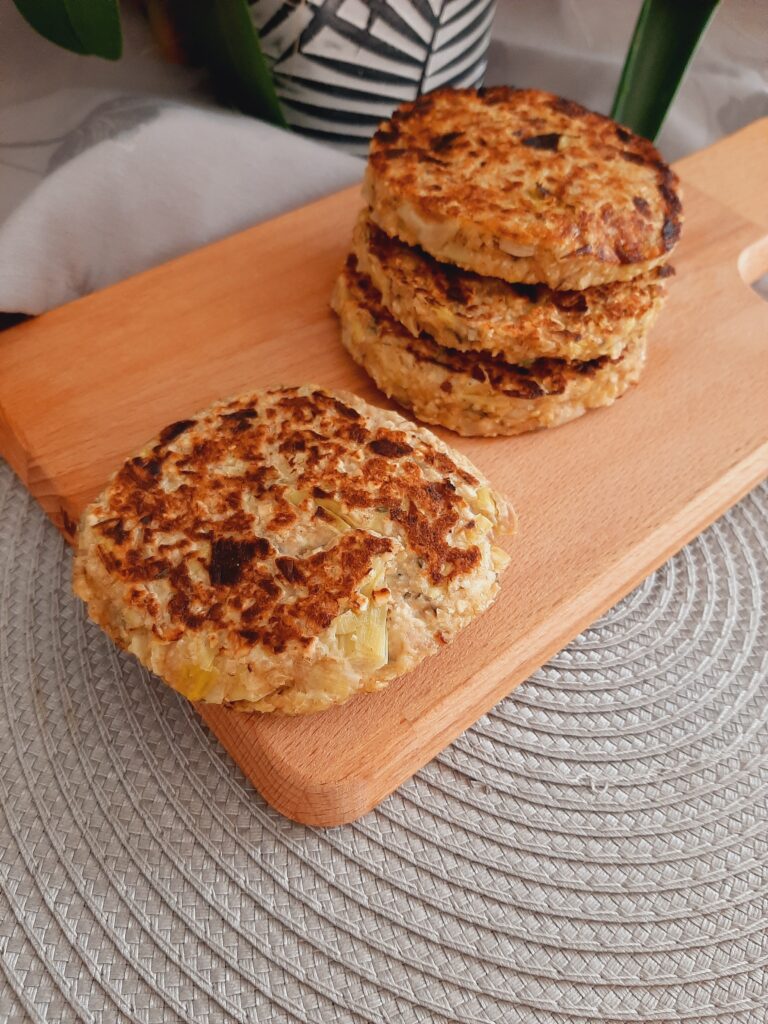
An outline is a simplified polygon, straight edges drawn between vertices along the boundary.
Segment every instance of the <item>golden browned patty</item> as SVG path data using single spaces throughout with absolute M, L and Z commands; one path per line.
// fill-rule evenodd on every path
M 651 143 L 605 117 L 546 92 L 499 87 L 482 90 L 440 90 L 403 105 L 378 130 L 371 143 L 365 190 L 373 219 L 389 234 L 421 247 L 437 259 L 515 283 L 545 283 L 554 288 L 578 289 L 639 276 L 666 260 L 679 237 L 682 217 L 677 178 Z
M 413 336 L 382 307 L 379 294 L 368 278 L 356 271 L 353 255 L 337 281 L 332 303 L 341 320 L 343 345 L 383 391 L 426 422 L 439 424 L 464 435 L 511 435 L 563 424 L 591 409 L 611 404 L 638 380 L 645 362 L 646 342 L 644 334 L 628 338 L 619 355 L 578 362 L 539 358 L 524 368 L 484 352 L 471 352 L 443 347 L 427 335 Z
M 190 699 L 262 711 L 313 712 L 386 684 L 444 645 L 494 600 L 507 556 L 493 542 L 508 520 L 509 508 L 468 461 L 431 434 L 395 413 L 375 408 L 351 395 L 306 386 L 253 392 L 171 425 L 117 471 L 102 495 L 84 512 L 78 532 L 73 585 L 92 616 L 119 644 Z
M 584 361 L 604 355 L 619 356 L 629 339 L 649 330 L 666 294 L 663 279 L 673 271 L 665 265 L 629 282 L 616 282 L 579 291 L 555 291 L 544 285 L 512 284 L 439 262 L 420 249 L 385 234 L 363 210 L 353 234 L 353 249 L 359 269 L 368 277 L 381 295 L 382 305 L 415 336 L 426 333 L 443 346 L 464 350 L 492 352 L 513 363 L 526 363 L 541 357 Z

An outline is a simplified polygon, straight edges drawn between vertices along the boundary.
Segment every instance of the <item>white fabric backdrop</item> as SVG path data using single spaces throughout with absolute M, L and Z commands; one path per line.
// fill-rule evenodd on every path
M 37 313 L 357 180 L 361 163 L 346 155 L 213 106 L 206 97 L 201 74 L 160 61 L 141 14 L 123 3 L 127 53 L 117 64 L 71 55 L 35 35 L 8 1 L 0 13 L 0 311 Z M 487 81 L 542 86 L 607 111 L 640 3 L 611 0 L 499 0 Z M 725 0 L 662 134 L 661 145 L 670 160 L 768 112 L 768 88 L 765 63 L 768 46 L 768 8 L 763 0 Z

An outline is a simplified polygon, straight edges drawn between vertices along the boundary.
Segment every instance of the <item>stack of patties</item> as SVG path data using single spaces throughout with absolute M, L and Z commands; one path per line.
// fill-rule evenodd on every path
M 563 423 L 592 408 L 609 405 L 639 379 L 646 359 L 646 337 L 665 295 L 664 278 L 673 271 L 666 263 L 680 234 L 681 212 L 677 178 L 650 143 L 605 117 L 548 93 L 502 87 L 484 90 L 442 90 L 400 107 L 373 137 L 365 184 L 367 204 L 355 226 L 353 248 L 336 286 L 332 303 L 342 322 L 342 343 L 382 390 L 421 418 L 467 435 L 515 434 Z

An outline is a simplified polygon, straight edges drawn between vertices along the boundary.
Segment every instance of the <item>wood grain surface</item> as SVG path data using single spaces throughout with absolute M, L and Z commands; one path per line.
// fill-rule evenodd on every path
M 328 826 L 352 820 L 371 808 L 768 473 L 768 308 L 746 283 L 768 269 L 766 182 L 768 167 L 768 119 L 681 162 L 686 219 L 669 300 L 651 337 L 649 365 L 640 386 L 620 402 L 557 430 L 511 439 L 447 439 L 467 454 L 512 501 L 520 516 L 520 534 L 506 546 L 513 556 L 498 603 L 451 646 L 380 694 L 357 698 L 341 708 L 309 718 L 247 715 L 201 705 L 203 719 L 268 801 L 291 818 Z M 376 404 L 388 404 L 342 350 L 327 298 L 345 253 L 360 200 L 357 189 L 350 189 L 173 261 L 0 334 L 0 450 L 65 534 L 120 461 L 167 423 L 193 413 L 214 399 L 255 387 L 308 382 L 351 389 Z

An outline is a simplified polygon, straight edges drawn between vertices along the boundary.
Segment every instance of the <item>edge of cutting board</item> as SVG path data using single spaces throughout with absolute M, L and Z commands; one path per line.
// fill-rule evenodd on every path
M 757 407 L 754 427 L 743 411 L 734 410 L 740 437 L 724 454 L 716 476 L 688 489 L 688 499 L 644 522 L 642 542 L 601 552 L 601 572 L 572 571 L 573 585 L 541 606 L 539 620 L 490 657 L 487 653 L 499 631 L 512 629 L 499 604 L 464 632 L 456 643 L 381 693 L 358 698 L 339 708 L 307 718 L 243 715 L 218 707 L 197 705 L 204 720 L 267 800 L 287 816 L 308 824 L 337 826 L 368 811 L 584 628 L 768 474 L 768 435 Z M 60 528 L 70 535 L 73 518 L 104 481 L 104 464 L 113 465 L 162 425 L 203 405 L 241 378 L 248 352 L 217 368 L 211 380 L 181 365 L 173 393 L 163 381 L 154 382 L 142 406 L 141 437 L 108 436 L 80 418 L 71 393 L 77 386 L 77 373 L 63 374 L 56 384 L 62 397 L 59 442 L 43 429 L 43 418 L 52 399 L 45 386 L 22 403 L 15 388 L 34 382 L 34 369 L 25 364 L 24 353 L 44 354 L 51 338 L 63 344 L 69 331 L 102 331 L 111 344 L 153 328 L 152 312 L 165 297 L 172 306 L 156 313 L 182 335 L 198 313 L 182 297 L 210 286 L 208 268 L 218 267 L 222 323 L 232 326 L 234 314 L 224 304 L 237 290 L 225 294 L 226 276 L 256 246 L 265 264 L 299 258 L 303 227 L 332 220 L 335 231 L 346 233 L 354 213 L 352 188 L 197 251 L 0 334 L 0 449 Z M 767 118 L 677 164 L 694 209 L 708 207 L 717 214 L 718 241 L 694 267 L 704 291 L 718 301 L 738 332 L 768 337 L 768 310 L 744 283 L 768 268 L 768 191 L 764 187 L 768 158 Z M 563 455 L 563 437 L 576 446 L 597 444 L 605 425 L 628 423 L 639 400 L 631 394 L 610 412 L 589 416 L 551 435 L 513 439 L 503 451 L 528 457 L 536 444 Z M 311 323 L 282 318 L 274 345 L 293 344 L 299 354 L 288 360 L 291 373 L 298 374 L 316 356 L 307 346 L 336 330 L 322 300 Z M 380 405 L 385 403 L 360 371 L 350 366 L 335 343 L 322 384 L 347 386 Z M 243 304 L 241 330 L 267 322 L 272 293 Z M 492 442 L 465 441 L 443 434 L 482 466 L 502 450 Z M 671 300 L 653 337 L 685 329 L 684 311 Z M 132 312 L 124 336 L 111 313 L 123 302 Z M 136 396 L 114 391 L 124 423 Z M 743 387 L 751 398 L 756 385 L 724 374 L 724 387 Z M 66 442 L 77 437 L 79 462 L 74 468 L 67 463 Z M 712 433 L 730 422 L 721 410 L 713 410 Z M 321 270 L 318 295 L 325 290 L 333 268 Z M 115 366 L 132 354 L 119 344 Z M 524 591 L 526 580 L 513 578 L 504 583 Z M 137 308 L 137 296 L 146 302 L 147 310 Z M 474 670 L 466 666 L 481 651 Z M 717 253 L 727 267 L 713 264 Z M 661 367 L 650 366 L 660 382 Z M 311 301 L 303 291 L 298 304 Z

